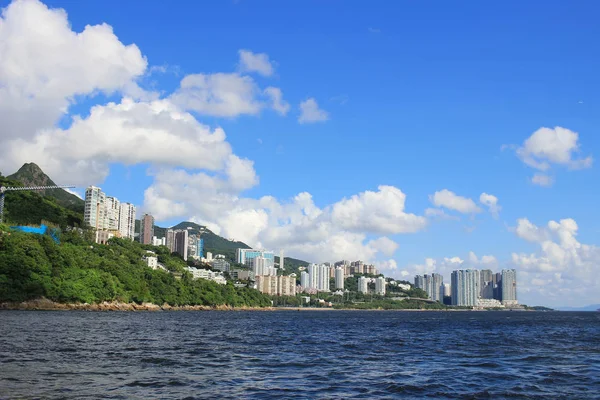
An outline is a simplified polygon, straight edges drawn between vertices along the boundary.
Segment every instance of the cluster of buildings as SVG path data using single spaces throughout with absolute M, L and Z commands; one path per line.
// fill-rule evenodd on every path
M 509 307 L 518 305 L 517 296 L 517 282 L 515 269 L 506 269 L 496 274 L 490 270 L 465 269 L 452 271 L 450 284 L 444 284 L 442 275 L 436 273 L 415 276 L 415 287 L 425 290 L 431 300 L 443 302 L 445 297 L 450 297 L 450 304 L 458 306 L 468 306 L 484 308 L 499 307 Z
M 278 275 L 277 270 L 284 271 L 283 260 L 284 260 L 283 251 L 280 254 L 280 263 L 279 268 L 275 268 L 275 254 L 271 251 L 252 249 L 246 249 L 238 248 L 236 251 L 236 262 L 243 265 L 249 269 L 246 273 L 244 270 L 234 270 L 234 275 L 241 279 L 240 276 L 245 277 L 247 275 L 249 280 L 255 280 L 256 289 L 265 294 L 272 295 L 296 296 L 296 275 L 292 274 L 288 276 Z
M 98 187 L 90 186 L 86 189 L 85 196 L 84 220 L 89 226 L 95 229 L 96 234 L 95 239 L 96 243 L 106 243 L 111 237 L 118 237 L 127 238 L 133 240 L 135 233 L 136 208 L 132 203 L 121 202 L 115 197 L 108 196 Z
M 377 274 L 376 268 L 371 265 L 366 265 L 360 261 L 350 263 L 346 261 L 340 261 L 332 265 L 328 263 L 322 264 L 310 264 L 300 275 L 300 290 L 307 293 L 328 292 L 332 291 L 331 284 L 331 279 L 333 279 L 335 290 L 344 290 L 344 284 L 346 279 L 356 274 Z M 363 276 L 358 276 L 358 291 L 362 293 L 369 293 L 369 283 L 375 283 L 375 294 L 385 295 L 385 288 L 386 282 L 383 277 L 371 278 Z M 370 272 L 357 272 L 359 271 L 372 271 Z

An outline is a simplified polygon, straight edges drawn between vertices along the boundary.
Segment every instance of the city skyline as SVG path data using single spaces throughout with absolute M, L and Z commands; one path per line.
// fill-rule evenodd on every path
M 600 30 L 593 18 L 600 6 L 591 2 L 575 7 L 513 3 L 430 6 L 403 2 L 365 7 L 353 2 L 342 6 L 348 18 L 340 18 L 338 4 L 272 2 L 262 11 L 245 1 L 201 2 L 191 4 L 127 3 L 108 8 L 97 2 L 0 0 L 0 115 L 3 121 L 0 142 L 6 154 L 0 160 L 0 171 L 10 174 L 26 162 L 36 162 L 54 181 L 77 185 L 75 193 L 84 198 L 88 185 L 100 187 L 116 199 L 127 199 L 140 215 L 152 214 L 159 226 L 172 226 L 181 221 L 194 221 L 227 238 L 234 238 L 256 248 L 285 249 L 287 256 L 314 262 L 347 258 L 372 264 L 387 276 L 408 280 L 417 274 L 436 272 L 449 282 L 451 271 L 459 269 L 517 269 L 519 276 L 519 302 L 552 306 L 580 306 L 597 303 L 600 284 L 599 194 L 594 185 L 600 177 L 594 158 L 600 151 L 596 95 L 600 80 L 594 70 L 600 56 L 590 51 Z M 115 226 L 116 206 L 113 202 L 107 225 Z M 197 24 L 196 15 L 208 16 L 206 23 Z M 562 24 L 546 23 L 557 18 Z

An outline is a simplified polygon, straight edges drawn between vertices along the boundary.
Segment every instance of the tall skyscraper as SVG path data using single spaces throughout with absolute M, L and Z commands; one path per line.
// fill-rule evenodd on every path
M 284 259 L 285 261 L 284 254 L 284 250 L 282 249 L 280 250 L 279 259 L 279 268 L 282 270 L 286 269 L 285 268 L 285 264 Z
M 118 231 L 119 229 L 120 202 L 117 198 L 113 197 L 106 197 L 105 205 L 106 221 L 104 229 L 111 231 Z
M 375 290 L 376 294 L 383 296 L 385 295 L 386 291 L 386 285 L 385 278 L 383 277 L 379 277 L 375 278 Z
M 335 270 L 335 289 L 338 290 L 338 289 L 343 290 L 344 288 L 344 267 L 336 267 Z
M 126 238 L 133 240 L 135 231 L 136 212 L 136 208 L 133 204 L 129 203 L 121 203 L 119 213 L 119 225 L 118 229 L 121 235 L 121 237 Z
M 362 293 L 367 294 L 368 292 L 368 284 L 370 279 L 363 276 L 362 276 L 358 278 L 358 291 Z
M 264 257 L 261 256 L 257 257 L 251 258 L 252 270 L 256 276 L 276 276 L 276 272 L 269 259 Z
M 171 229 L 167 229 L 166 234 L 166 238 L 165 236 L 166 241 L 165 245 L 168 247 L 170 252 L 173 253 L 175 248 L 175 230 Z
M 104 192 L 103 193 L 100 187 L 90 186 L 86 190 L 85 195 L 84 218 L 84 222 L 96 230 L 105 229 L 109 226 L 106 220 L 106 209 L 105 205 L 106 201 L 106 196 Z
M 253 264 L 253 259 L 257 257 L 264 257 L 269 265 L 269 266 L 274 267 L 274 254 L 272 251 L 268 251 L 252 249 L 245 249 L 237 248 L 236 251 L 236 261 L 241 264 L 245 265 L 252 268 Z
M 463 306 L 476 306 L 479 292 L 479 270 L 466 269 L 468 270 L 457 270 L 452 272 L 451 277 L 452 305 Z
M 154 235 L 154 217 L 149 214 L 144 214 L 140 222 L 141 223 L 140 228 L 140 243 L 145 244 L 152 244 L 152 239 Z M 187 256 L 187 248 L 185 252 Z M 186 238 L 187 240 L 187 235 Z M 187 242 L 186 245 L 187 247 Z
M 430 299 L 434 301 L 443 302 L 443 294 L 444 290 L 443 277 L 442 275 L 434 272 L 431 276 L 431 290 L 432 290 L 429 294 Z
M 415 288 L 421 289 L 424 290 L 425 288 L 424 277 L 421 275 L 416 275 L 414 278 L 414 282 Z
M 494 275 L 492 271 L 488 269 L 480 270 L 480 290 L 479 297 L 483 299 L 493 299 L 493 287 L 494 289 L 493 279 Z
M 175 231 L 174 238 L 174 249 L 173 251 L 177 253 L 183 257 L 183 259 L 187 261 L 188 255 L 188 230 L 179 230 Z
M 502 300 L 502 272 L 494 274 L 493 279 L 493 298 L 500 301 Z
M 315 289 L 319 291 L 330 291 L 330 284 L 329 269 L 331 268 L 325 265 L 310 264 L 308 267 L 308 272 L 309 276 L 308 280 L 309 286 L 307 287 Z
M 507 269 L 502 271 L 502 303 L 505 305 L 513 305 L 518 304 L 517 297 L 517 290 L 516 269 Z
M 308 272 L 304 271 L 302 271 L 300 275 L 300 286 L 304 288 L 310 288 L 310 276 Z

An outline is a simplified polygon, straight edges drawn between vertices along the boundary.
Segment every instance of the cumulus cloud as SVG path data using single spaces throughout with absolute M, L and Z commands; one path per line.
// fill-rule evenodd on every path
M 472 199 L 456 195 L 454 192 L 444 189 L 436 192 L 434 194 L 429 196 L 430 202 L 437 207 L 441 207 L 456 211 L 465 214 L 479 213 L 481 210 Z
M 318 104 L 314 98 L 310 98 L 300 103 L 300 109 L 301 113 L 297 121 L 302 124 L 306 123 L 310 123 L 326 121 L 329 119 L 329 114 L 325 111 L 319 108 Z
M 270 99 L 271 106 L 274 110 L 282 115 L 286 115 L 290 108 L 290 104 L 283 100 L 283 95 L 281 89 L 274 87 L 267 87 L 264 92 Z
M 87 25 L 81 33 L 73 31 L 68 21 L 66 12 L 61 9 L 51 9 L 37 0 L 14 1 L 3 10 L 0 19 L 0 120 L 2 124 L 0 139 L 30 139 L 41 129 L 50 127 L 68 111 L 76 96 L 91 95 L 97 92 L 111 93 L 135 85 L 134 80 L 143 74 L 148 64 L 135 44 L 126 45 L 119 41 L 110 25 Z
M 488 209 L 491 214 L 496 218 L 498 218 L 499 212 L 501 210 L 501 206 L 498 203 L 498 199 L 496 196 L 485 193 L 482 193 L 479 200 L 481 204 L 485 205 Z
M 256 72 L 264 76 L 271 76 L 274 72 L 274 67 L 267 54 L 265 53 L 254 53 L 249 50 L 239 50 L 239 58 L 240 56 L 239 65 L 240 71 L 245 72 Z
M 492 255 L 485 255 L 480 258 L 472 251 L 470 252 L 469 253 L 469 262 L 474 266 L 479 266 L 483 267 L 488 268 L 492 266 L 496 266 L 498 263 L 498 261 L 496 257 Z
M 424 217 L 404 212 L 406 196 L 399 188 L 383 185 L 378 187 L 378 192 L 366 191 L 340 201 L 332 206 L 332 219 L 334 223 L 346 229 L 356 231 L 367 231 L 379 233 L 400 233 L 415 232 L 423 229 L 428 222 Z
M 578 158 L 576 153 L 580 153 L 579 134 L 568 129 L 560 127 L 550 128 L 542 127 L 535 132 L 525 141 L 523 145 L 517 149 L 517 154 L 525 164 L 542 171 L 548 170 L 552 164 L 557 164 L 565 166 L 571 169 L 576 169 L 587 168 L 591 166 L 593 161 L 592 157 Z
M 368 244 L 375 249 L 387 256 L 392 256 L 398 247 L 397 243 L 385 236 L 374 240 L 371 240 Z
M 168 98 L 175 104 L 183 109 L 210 116 L 231 118 L 243 115 L 257 116 L 263 109 L 270 108 L 282 115 L 286 114 L 290 107 L 288 103 L 284 101 L 281 89 L 270 86 L 263 90 L 258 85 L 252 77 L 235 73 L 224 73 L 204 74 L 200 73 L 185 76 L 181 81 L 180 87 Z
M 511 262 L 520 272 L 524 289 L 528 293 L 534 293 L 544 296 L 551 305 L 580 305 L 593 302 L 597 299 L 597 294 L 600 289 L 600 278 L 598 272 L 598 265 L 600 265 L 600 247 L 581 243 L 577 240 L 578 226 L 575 220 L 569 218 L 558 221 L 549 221 L 545 227 L 538 227 L 526 219 L 520 219 L 515 233 L 520 237 L 535 244 L 539 247 L 537 252 L 529 253 L 512 253 Z
M 232 152 L 224 131 L 219 128 L 212 130 L 208 127 L 199 123 L 191 114 L 184 112 L 167 100 L 161 100 L 150 102 L 136 102 L 125 97 L 121 102 L 94 106 L 87 118 L 75 117 L 71 126 L 65 130 L 57 128 L 43 130 L 31 141 L 16 139 L 7 143 L 6 148 L 10 150 L 0 163 L 4 169 L 13 169 L 33 159 L 51 176 L 63 180 L 68 179 L 70 183 L 83 185 L 102 182 L 109 172 L 109 163 L 120 162 L 129 165 L 141 163 L 151 163 L 167 166 L 179 166 L 197 169 L 206 169 L 214 171 L 227 167 L 240 169 L 241 160 L 232 158 Z
M 548 187 L 552 186 L 554 182 L 554 178 L 550 176 L 549 175 L 536 173 L 531 179 L 532 183 L 539 186 Z
M 543 127 L 536 131 L 528 138 L 524 141 L 523 145 L 516 149 L 517 156 L 527 165 L 540 171 L 548 171 L 554 166 L 562 166 L 572 170 L 588 168 L 592 166 L 593 160 L 591 155 L 584 157 L 578 156 L 581 152 L 578 133 L 562 127 L 551 128 Z M 536 174 L 531 179 L 532 183 L 542 186 L 551 186 L 554 179 L 546 174 Z

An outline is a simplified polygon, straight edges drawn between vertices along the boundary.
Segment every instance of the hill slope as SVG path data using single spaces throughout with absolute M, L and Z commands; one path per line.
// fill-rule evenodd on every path
M 5 223 L 13 225 L 38 225 L 44 220 L 58 225 L 62 228 L 69 226 L 83 226 L 83 211 L 78 212 L 60 205 L 55 198 L 49 195 L 43 196 L 34 191 L 16 191 L 14 192 L 7 192 L 5 196 L 4 219 Z M 0 177 L 0 186 L 24 186 L 19 182 L 8 178 Z
M 34 163 L 26 163 L 14 174 L 7 176 L 7 178 L 19 182 L 24 186 L 56 186 L 55 182 L 41 170 L 41 168 Z M 84 211 L 84 200 L 62 189 L 54 189 L 50 190 L 35 191 L 42 196 L 46 196 L 53 197 L 56 201 L 56 203 L 60 205 L 76 212 L 83 213 Z

